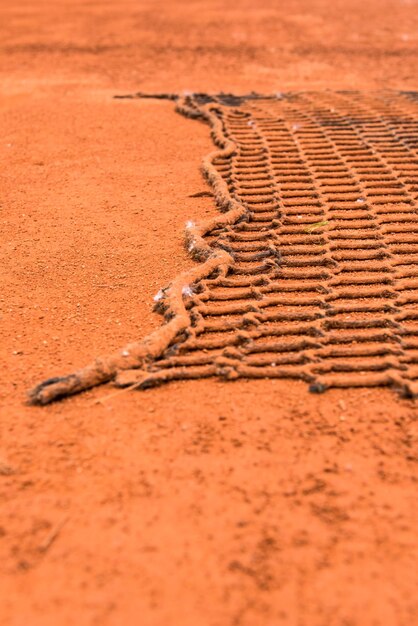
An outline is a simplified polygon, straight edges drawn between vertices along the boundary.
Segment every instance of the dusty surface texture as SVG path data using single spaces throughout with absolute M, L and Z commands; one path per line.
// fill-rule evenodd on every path
M 79 625 L 210 626 L 374 626 L 411 625 L 416 614 L 417 556 L 417 429 L 415 405 L 386 390 L 331 391 L 321 396 L 308 395 L 305 384 L 275 380 L 174 382 L 162 388 L 106 398 L 113 390 L 105 387 L 44 409 L 23 406 L 25 390 L 46 376 L 66 372 L 159 326 L 160 318 L 151 312 L 152 296 L 177 273 L 193 265 L 183 248 L 183 222 L 213 215 L 212 199 L 188 197 L 206 188 L 199 173 L 200 160 L 211 148 L 207 127 L 175 115 L 171 102 L 113 101 L 113 94 L 133 91 L 248 90 L 414 88 L 418 10 L 415 2 L 294 2 L 239 2 L 225 7 L 221 2 L 169 2 L 157 10 L 152 2 L 67 3 L 29 1 L 0 7 L 1 173 L 1 306 L 0 527 L 1 625 Z

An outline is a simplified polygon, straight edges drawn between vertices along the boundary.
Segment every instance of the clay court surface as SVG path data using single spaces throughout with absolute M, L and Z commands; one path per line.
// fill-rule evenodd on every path
M 157 7 L 153 2 L 21 2 L 0 7 L 1 171 L 1 261 L 0 618 L 1 625 L 162 626 L 410 626 L 417 617 L 417 414 L 415 403 L 386 388 L 332 389 L 321 395 L 310 394 L 304 381 L 272 379 L 225 381 L 214 379 L 170 382 L 162 387 L 108 397 L 115 389 L 106 385 L 44 408 L 25 406 L 25 391 L 47 377 L 67 373 L 160 327 L 162 318 L 152 311 L 152 297 L 177 274 L 194 266 L 184 247 L 184 223 L 215 216 L 213 197 L 189 197 L 208 188 L 199 171 L 202 158 L 213 149 L 208 126 L 176 114 L 172 101 L 113 100 L 115 94 L 136 92 L 282 92 L 302 90 L 416 90 L 418 5 L 415 1 L 298 2 L 169 2 Z

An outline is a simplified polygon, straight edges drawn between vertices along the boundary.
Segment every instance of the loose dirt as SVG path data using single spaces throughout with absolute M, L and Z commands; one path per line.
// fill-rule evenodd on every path
M 48 375 L 64 374 L 159 327 L 161 318 L 152 311 L 152 297 L 177 274 L 194 266 L 182 244 L 184 223 L 215 216 L 213 198 L 194 195 L 208 190 L 199 172 L 201 158 L 212 149 L 207 126 L 178 117 L 170 101 L 114 100 L 114 94 L 138 91 L 273 92 L 306 89 L 415 89 L 417 8 L 413 2 L 341 2 L 240 3 L 225 8 L 220 2 L 171 2 L 156 11 L 154 3 L 27 2 L 1 7 L 1 143 L 2 183 L 1 364 L 0 519 L 1 593 L 0 624 L 199 625 L 411 625 L 417 612 L 416 407 L 390 390 L 331 390 L 320 396 L 309 394 L 303 382 L 278 380 L 178 381 L 160 388 L 106 398 L 113 390 L 104 387 L 44 408 L 24 406 L 25 391 Z

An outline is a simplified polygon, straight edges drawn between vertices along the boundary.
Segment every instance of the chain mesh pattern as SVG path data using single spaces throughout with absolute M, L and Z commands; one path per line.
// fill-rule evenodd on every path
M 200 224 L 187 223 L 186 240 L 189 251 L 200 263 L 192 271 L 178 277 L 157 296 L 157 309 L 165 315 L 167 323 L 150 337 L 67 377 L 47 380 L 31 392 L 31 401 L 41 403 L 113 379 L 121 386 L 132 385 L 142 388 L 171 380 L 219 376 L 225 378 L 290 378 L 306 380 L 313 392 L 333 387 L 392 386 L 408 395 L 418 394 L 418 213 L 418 100 L 415 93 L 308 92 L 279 95 L 274 97 L 188 96 L 177 100 L 178 111 L 191 117 L 200 117 L 210 123 L 216 150 L 203 161 L 203 172 L 212 188 L 220 215 Z

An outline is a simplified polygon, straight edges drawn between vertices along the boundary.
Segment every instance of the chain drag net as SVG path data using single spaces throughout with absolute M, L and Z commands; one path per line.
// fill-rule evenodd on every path
M 29 392 L 29 401 L 39 405 L 112 380 L 118 386 L 144 388 L 174 380 L 220 377 L 227 380 L 242 378 L 283 378 L 304 380 L 315 393 L 331 388 L 389 386 L 412 398 L 418 394 L 418 127 L 418 95 L 414 92 L 302 92 L 264 96 L 253 94 L 242 96 L 197 94 L 178 97 L 166 93 L 156 96 L 176 100 L 177 111 L 188 116 L 208 122 L 216 149 L 203 160 L 202 171 L 211 188 L 219 212 L 212 220 L 186 224 L 186 247 L 197 262 L 192 269 L 180 275 L 156 295 L 156 309 L 164 316 L 166 324 L 150 335 L 67 376 L 48 379 Z

